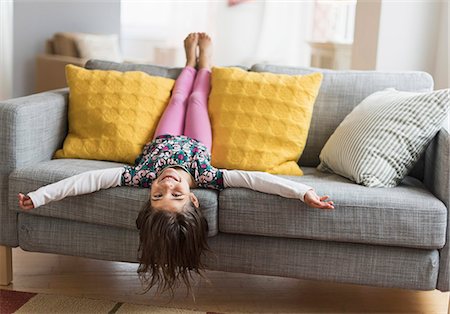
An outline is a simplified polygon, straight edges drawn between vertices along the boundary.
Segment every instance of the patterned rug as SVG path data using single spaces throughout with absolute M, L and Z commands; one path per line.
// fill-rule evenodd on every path
M 56 295 L 42 294 L 3 290 L 0 290 L 0 314 L 25 313 L 92 313 L 103 313 L 107 314 L 122 313 L 147 313 L 168 314 L 172 313 L 177 314 L 225 314 L 223 313 L 209 312 L 181 309 L 124 303 L 104 300 L 99 300 Z

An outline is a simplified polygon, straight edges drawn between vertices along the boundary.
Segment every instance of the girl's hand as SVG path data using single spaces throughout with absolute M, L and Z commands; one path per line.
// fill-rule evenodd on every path
M 314 190 L 310 190 L 305 194 L 304 198 L 304 202 L 309 206 L 314 208 L 325 209 L 334 209 L 333 202 L 331 201 L 324 201 L 330 197 L 328 196 L 324 196 L 320 197 L 316 194 Z
M 34 205 L 30 197 L 27 196 L 21 193 L 19 193 L 18 196 L 18 203 L 19 207 L 25 210 L 30 210 L 34 208 Z

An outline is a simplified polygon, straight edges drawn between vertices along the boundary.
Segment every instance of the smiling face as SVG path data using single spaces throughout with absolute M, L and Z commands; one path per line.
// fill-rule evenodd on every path
M 195 186 L 191 177 L 185 170 L 178 168 L 165 168 L 152 183 L 150 191 L 150 198 L 151 206 L 156 209 L 161 209 L 173 211 L 181 211 L 189 200 L 197 207 L 199 206 L 198 201 L 194 194 L 190 192 L 190 187 Z

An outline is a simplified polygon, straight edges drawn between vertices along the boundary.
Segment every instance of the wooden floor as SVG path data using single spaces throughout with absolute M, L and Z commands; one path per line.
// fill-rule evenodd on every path
M 208 282 L 204 279 L 197 282 L 194 289 L 196 300 L 186 296 L 185 290 L 178 292 L 173 300 L 166 296 L 156 296 L 151 292 L 145 295 L 139 294 L 140 286 L 136 273 L 137 264 L 112 262 L 49 254 L 25 252 L 18 248 L 13 250 L 14 280 L 10 286 L 1 288 L 21 291 L 79 296 L 123 302 L 166 306 L 204 311 L 258 313 L 427 313 L 447 313 L 447 309 L 449 294 L 438 291 L 415 291 L 369 287 L 310 281 L 275 277 L 238 274 L 211 271 L 207 272 Z

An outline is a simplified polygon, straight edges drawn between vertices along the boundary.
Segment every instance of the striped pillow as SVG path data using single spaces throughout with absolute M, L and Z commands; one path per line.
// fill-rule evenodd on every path
M 394 89 L 388 89 L 373 94 L 364 99 L 341 123 L 325 144 L 319 156 L 320 160 L 318 170 L 332 172 L 348 178 L 360 184 L 370 187 L 393 187 L 400 183 L 417 161 L 431 140 L 440 129 L 445 118 L 449 111 L 449 89 L 441 90 L 425 93 L 402 92 Z

